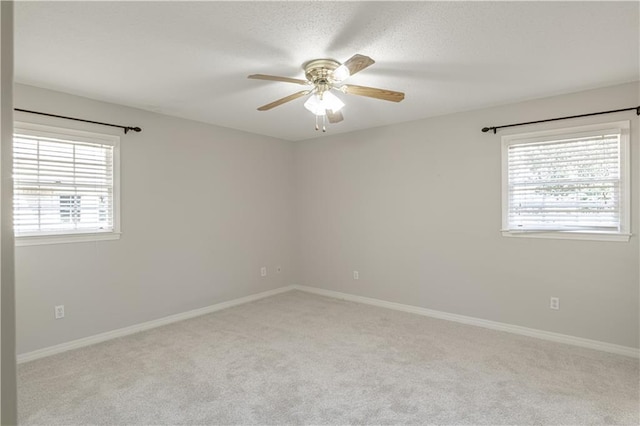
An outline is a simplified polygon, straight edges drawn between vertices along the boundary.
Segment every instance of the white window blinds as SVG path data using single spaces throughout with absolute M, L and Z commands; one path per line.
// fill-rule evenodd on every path
M 106 143 L 83 141 L 76 137 L 57 136 L 53 137 L 24 133 L 16 130 L 13 147 L 14 179 L 14 229 L 16 236 L 108 232 L 114 232 L 114 146 Z
M 507 226 L 510 231 L 580 230 L 587 231 L 621 232 L 621 132 L 616 129 L 586 136 L 567 138 L 542 142 L 509 144 L 507 148 L 508 197 Z

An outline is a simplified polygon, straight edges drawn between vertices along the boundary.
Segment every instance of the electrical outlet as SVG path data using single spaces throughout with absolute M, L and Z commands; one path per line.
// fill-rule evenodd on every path
M 281 266 L 277 266 L 276 271 L 277 273 L 281 273 L 282 269 Z
M 550 309 L 557 310 L 559 310 L 560 306 L 559 305 L 560 301 L 558 297 L 551 297 L 550 300 Z
M 266 277 L 267 275 L 267 268 L 266 266 L 262 266 L 260 271 L 261 277 Z
M 58 305 L 54 307 L 55 320 L 56 319 L 60 319 L 64 318 L 65 314 L 64 309 L 64 305 Z
M 359 280 L 359 272 L 357 271 L 353 271 L 353 279 L 355 280 Z

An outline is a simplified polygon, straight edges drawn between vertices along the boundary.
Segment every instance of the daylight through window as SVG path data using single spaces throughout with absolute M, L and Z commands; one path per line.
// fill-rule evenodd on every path
M 627 160 L 629 122 L 619 122 L 601 125 L 524 135 L 512 135 L 503 137 L 503 231 L 510 233 L 550 233 L 628 234 L 629 208 L 628 192 L 629 178 Z
M 14 229 L 16 237 L 27 236 L 109 233 L 117 232 L 117 205 L 116 166 L 118 137 L 39 126 L 16 126 L 13 149 L 14 205 Z

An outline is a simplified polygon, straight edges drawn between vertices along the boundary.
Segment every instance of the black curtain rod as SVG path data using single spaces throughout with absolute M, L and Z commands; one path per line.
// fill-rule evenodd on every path
M 633 107 L 614 110 L 605 111 L 585 114 L 570 116 L 527 122 L 499 126 L 489 127 L 484 127 L 481 132 L 487 132 L 493 129 L 494 135 L 498 129 L 524 125 L 563 120 L 584 117 L 613 113 L 625 111 L 636 110 L 636 114 L 640 116 L 640 106 L 636 106 L 638 107 Z
M 123 129 L 126 135 L 129 131 L 141 132 L 143 130 L 139 127 L 134 127 L 118 125 L 107 123 L 77 118 L 59 115 L 28 110 L 18 108 L 14 108 L 14 111 L 22 112 L 46 116 L 59 118 L 77 121 L 107 126 L 121 128 Z

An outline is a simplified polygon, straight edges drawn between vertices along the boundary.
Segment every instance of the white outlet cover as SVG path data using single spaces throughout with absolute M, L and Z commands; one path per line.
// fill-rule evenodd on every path
M 59 319 L 64 318 L 65 315 L 64 310 L 64 305 L 58 305 L 54 307 L 54 311 L 55 319 Z
M 359 280 L 359 272 L 357 271 L 353 271 L 353 279 L 355 280 Z
M 267 269 L 266 267 L 262 267 L 261 270 L 261 276 L 263 277 L 267 276 Z

